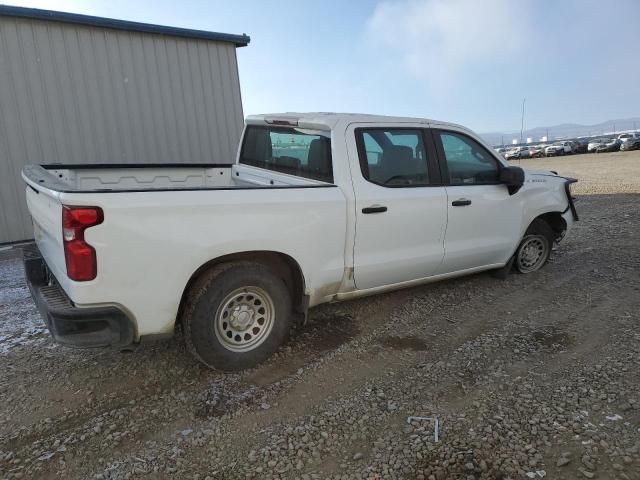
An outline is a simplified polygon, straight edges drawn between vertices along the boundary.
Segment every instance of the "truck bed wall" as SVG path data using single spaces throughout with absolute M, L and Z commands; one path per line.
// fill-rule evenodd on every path
M 137 190 L 144 189 L 148 190 L 163 189 L 231 187 L 237 184 L 232 179 L 231 168 L 197 167 L 182 168 L 178 167 L 165 167 L 163 168 L 121 168 L 115 169 L 111 168 L 97 169 L 59 169 L 49 170 L 49 173 L 55 175 L 69 185 L 70 189 L 83 191 L 111 189 L 124 190 Z
M 173 190 L 222 189 L 270 187 L 320 186 L 327 185 L 323 182 L 240 164 L 218 165 L 180 165 L 84 165 L 80 166 L 62 165 L 28 165 L 23 168 L 22 175 L 26 182 L 37 189 L 46 188 L 52 192 L 67 193 L 96 193 L 109 192 L 116 193 Z

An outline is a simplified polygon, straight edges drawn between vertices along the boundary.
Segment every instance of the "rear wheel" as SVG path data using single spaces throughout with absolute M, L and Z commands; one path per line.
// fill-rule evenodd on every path
M 183 316 L 187 346 L 196 357 L 209 367 L 230 371 L 253 367 L 268 358 L 287 338 L 291 324 L 291 295 L 283 280 L 264 265 L 247 262 L 220 265 L 202 276 L 191 289 Z
M 515 256 L 514 265 L 517 271 L 524 274 L 534 272 L 540 269 L 548 260 L 550 256 L 554 237 L 551 227 L 542 219 L 535 219 L 527 230 L 516 252 Z

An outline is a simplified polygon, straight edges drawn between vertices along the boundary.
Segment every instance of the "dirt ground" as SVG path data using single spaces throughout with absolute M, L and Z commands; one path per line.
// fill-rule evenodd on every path
M 581 180 L 574 190 L 581 219 L 544 269 L 531 275 L 510 275 L 505 282 L 483 274 L 311 310 L 310 320 L 274 358 L 255 369 L 232 375 L 207 370 L 187 354 L 180 335 L 168 342 L 142 346 L 129 354 L 106 350 L 73 350 L 54 344 L 43 327 L 24 282 L 17 250 L 0 251 L 0 478 L 75 479 L 210 479 L 329 478 L 462 479 L 553 478 L 640 479 L 640 151 L 522 161 L 523 166 L 554 170 Z M 411 416 L 438 418 L 438 442 L 434 438 L 434 420 L 407 420 Z
M 630 152 L 621 152 L 574 155 L 517 161 L 512 163 L 523 167 L 556 171 L 562 175 L 577 178 L 581 181 L 572 189 L 575 193 L 584 194 L 640 193 L 640 151 L 632 151 Z

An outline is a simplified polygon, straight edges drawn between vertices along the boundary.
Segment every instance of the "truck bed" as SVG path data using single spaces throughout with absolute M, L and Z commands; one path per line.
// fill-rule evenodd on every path
M 259 251 L 281 252 L 299 263 L 300 268 L 314 273 L 306 279 L 305 288 L 317 293 L 318 300 L 326 295 L 325 285 L 338 285 L 344 271 L 344 254 L 348 211 L 344 194 L 336 185 L 245 165 L 31 165 L 23 168 L 27 202 L 34 224 L 34 237 L 48 270 L 75 308 L 124 308 L 135 324 L 135 337 L 172 331 L 184 289 L 196 271 L 211 260 L 242 251 Z M 64 206 L 100 208 L 103 214 L 102 222 L 85 230 L 84 239 L 96 251 L 97 277 L 88 281 L 73 281 L 67 274 L 62 222 Z
M 228 164 L 151 164 L 67 165 L 54 164 L 50 165 L 28 165 L 23 168 L 23 177 L 34 184 L 60 193 L 121 192 L 132 192 L 182 190 L 267 188 L 326 186 L 324 183 L 299 177 L 272 172 L 244 165 Z

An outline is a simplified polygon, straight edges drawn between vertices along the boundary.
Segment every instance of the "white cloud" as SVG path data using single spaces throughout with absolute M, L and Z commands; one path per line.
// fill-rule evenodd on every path
M 386 0 L 377 5 L 368 22 L 368 38 L 377 51 L 381 48 L 390 55 L 392 61 L 398 62 L 419 78 L 431 79 L 437 84 L 445 84 L 469 65 L 500 63 L 504 60 L 513 61 L 522 51 L 528 28 L 525 2 L 506 0 Z

